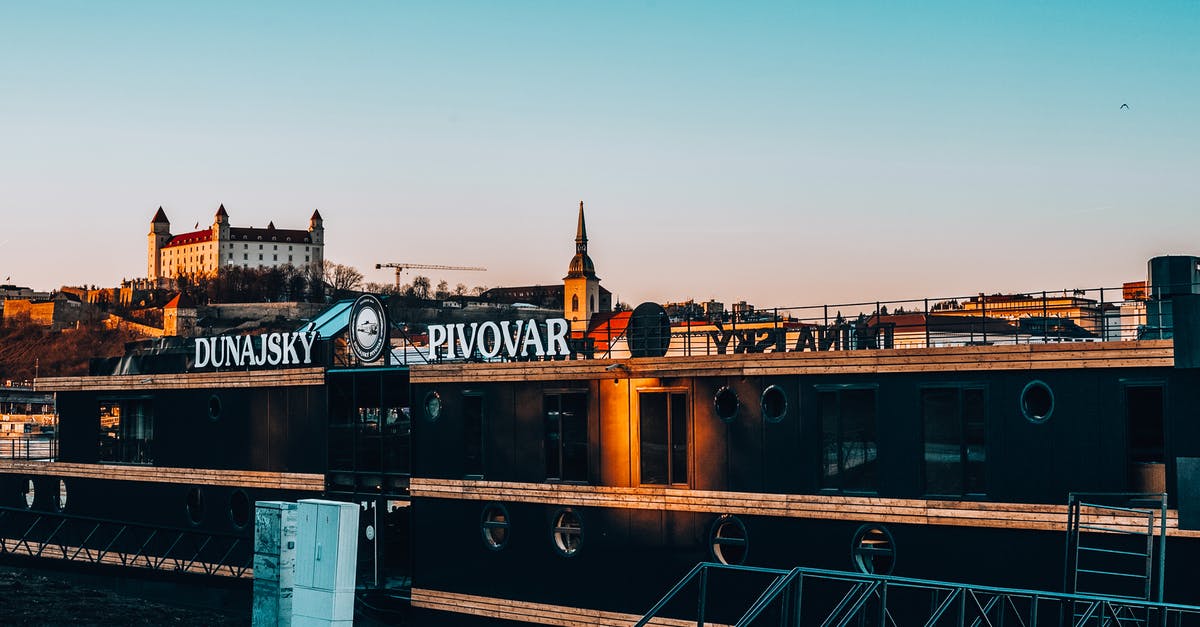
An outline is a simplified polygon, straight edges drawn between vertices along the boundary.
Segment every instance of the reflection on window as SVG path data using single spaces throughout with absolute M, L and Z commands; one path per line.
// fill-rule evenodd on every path
M 639 396 L 640 436 L 640 480 L 642 484 L 670 485 L 675 484 L 688 484 L 688 433 L 687 396 L 685 392 L 642 392 Z
M 948 387 L 944 388 L 929 388 L 921 390 L 921 398 L 924 432 L 924 459 L 925 493 L 931 495 L 948 495 L 959 496 L 970 493 L 982 494 L 986 492 L 985 477 L 986 451 L 986 413 L 983 388 Z
M 563 392 L 544 395 L 545 428 L 544 449 L 546 464 L 546 478 L 552 480 L 587 482 L 588 464 L 588 433 L 587 392 Z
M 465 394 L 463 398 L 464 474 L 468 476 L 482 476 L 484 472 L 483 447 L 483 399 L 481 395 L 475 394 Z
M 821 487 L 853 491 L 873 491 L 877 489 L 878 477 L 875 389 L 849 388 L 819 391 L 819 409 L 822 427 L 822 458 Z
M 153 462 L 151 449 L 154 424 L 152 408 L 150 399 L 123 399 L 119 400 L 100 401 L 99 410 L 100 436 L 99 456 L 100 461 L 126 463 L 149 464 Z

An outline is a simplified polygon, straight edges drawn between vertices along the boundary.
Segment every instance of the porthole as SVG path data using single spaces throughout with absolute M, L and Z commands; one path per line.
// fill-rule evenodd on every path
M 424 402 L 425 413 L 428 420 L 435 421 L 439 418 L 442 408 L 442 402 L 439 394 L 435 391 L 431 391 L 425 395 Z
M 238 529 L 243 529 L 250 522 L 251 514 L 251 503 L 247 494 L 242 489 L 237 489 L 230 494 L 229 501 L 229 511 L 230 519 L 234 527 Z
M 58 493 L 56 501 L 56 504 L 58 511 L 64 511 L 66 508 L 68 495 L 65 480 L 60 479 L 58 483 Z
M 188 490 L 186 501 L 186 510 L 189 522 L 194 525 L 198 525 L 203 521 L 204 505 L 202 492 L 199 487 L 193 487 Z
M 35 487 L 33 479 L 28 479 L 21 494 L 26 508 L 30 510 L 33 506 L 35 501 Z
M 481 520 L 481 531 L 485 546 L 493 550 L 500 550 L 506 545 L 509 535 L 509 516 L 505 508 L 498 504 L 488 504 L 484 508 Z
M 208 403 L 208 415 L 211 420 L 217 420 L 220 418 L 222 407 L 221 399 L 218 395 L 214 394 L 210 396 Z
M 1055 401 L 1051 388 L 1045 383 L 1039 380 L 1033 380 L 1028 383 L 1022 391 L 1020 399 L 1021 410 L 1025 418 L 1035 423 L 1044 423 L 1050 418 L 1054 411 Z
M 740 408 L 740 400 L 736 392 L 728 386 L 724 386 L 719 389 L 714 397 L 714 408 L 717 415 L 723 422 L 730 422 L 736 417 Z
M 561 555 L 568 557 L 574 556 L 578 553 L 582 540 L 582 526 L 580 516 L 575 512 L 569 509 L 559 511 L 554 518 L 554 526 L 552 536 L 553 544 L 556 551 Z
M 744 563 L 748 552 L 748 537 L 746 529 L 741 520 L 734 516 L 725 516 L 718 518 L 714 523 L 710 531 L 710 551 L 713 558 L 723 564 L 730 565 L 740 565 Z
M 780 422 L 786 416 L 788 408 L 787 396 L 779 386 L 771 385 L 766 388 L 761 395 L 760 402 L 764 420 L 774 423 Z
M 893 537 L 887 529 L 880 526 L 864 525 L 855 532 L 852 547 L 852 560 L 856 568 L 863 573 L 881 575 L 890 575 L 895 565 L 895 545 Z

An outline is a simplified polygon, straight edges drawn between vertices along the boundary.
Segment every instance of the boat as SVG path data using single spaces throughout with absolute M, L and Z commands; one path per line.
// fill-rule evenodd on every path
M 632 624 L 661 609 L 700 564 L 765 573 L 849 573 L 908 582 L 957 582 L 990 590 L 1008 589 L 1186 606 L 1200 605 L 1189 571 L 1200 555 L 1200 456 L 1194 411 L 1200 392 L 1200 259 L 1174 256 L 1151 259 L 1146 294 L 1095 299 L 1089 319 L 1008 319 L 987 313 L 987 297 L 977 298 L 970 314 L 925 300 L 758 312 L 752 317 L 675 321 L 656 303 L 596 318 L 582 330 L 571 321 L 523 319 L 432 325 L 420 340 L 387 337 L 387 308 L 374 296 L 341 303 L 293 333 L 160 341 L 121 360 L 97 363 L 92 376 L 40 378 L 35 387 L 58 397 L 60 455 L 55 462 L 0 461 L 0 546 L 7 557 L 69 560 L 249 580 L 254 503 L 319 497 L 360 504 L 357 587 L 363 592 L 405 601 L 414 624 Z M 727 605 L 753 604 L 754 585 L 721 579 Z M 696 620 L 675 608 L 675 620 Z

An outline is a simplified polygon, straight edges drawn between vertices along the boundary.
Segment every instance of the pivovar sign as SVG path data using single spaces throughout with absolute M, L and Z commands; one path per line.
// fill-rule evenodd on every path
M 566 357 L 570 355 L 567 338 L 569 331 L 569 321 L 560 318 L 543 321 L 523 320 L 495 322 L 491 321 L 428 326 L 428 349 L 430 359 L 467 359 L 477 355 L 485 359 L 503 358 L 512 359 L 531 357 Z

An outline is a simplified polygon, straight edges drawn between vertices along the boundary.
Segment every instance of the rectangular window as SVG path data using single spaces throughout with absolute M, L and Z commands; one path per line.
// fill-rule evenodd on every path
M 484 458 L 483 397 L 478 394 L 464 394 L 463 399 L 463 413 L 464 475 L 482 477 L 484 473 Z
M 666 391 L 662 392 L 643 392 L 639 394 L 640 460 L 640 482 L 644 484 L 665 485 L 688 485 L 688 431 L 687 392 Z
M 244 260 L 248 260 L 248 255 L 246 254 L 244 254 L 243 257 Z
M 544 395 L 544 451 L 546 466 L 546 479 L 551 480 L 586 482 L 588 478 L 588 397 L 586 391 L 550 393 Z
M 1165 458 L 1163 411 L 1164 407 L 1163 394 L 1163 385 L 1125 385 L 1125 398 L 1129 461 L 1135 464 L 1163 463 Z
M 876 491 L 878 484 L 878 471 L 876 425 L 876 390 L 872 388 L 839 388 L 818 390 L 818 407 L 821 420 L 822 434 L 821 488 L 847 491 Z
M 924 463 L 925 493 L 929 495 L 957 496 L 986 493 L 985 473 L 986 459 L 986 410 L 984 389 L 980 387 L 940 387 L 921 389 L 921 406 L 924 434 Z
M 119 400 L 102 400 L 99 405 L 99 460 L 105 462 L 151 464 L 153 460 L 151 450 L 154 426 L 153 413 L 150 399 L 121 399 Z

